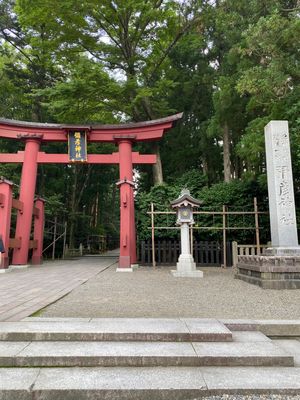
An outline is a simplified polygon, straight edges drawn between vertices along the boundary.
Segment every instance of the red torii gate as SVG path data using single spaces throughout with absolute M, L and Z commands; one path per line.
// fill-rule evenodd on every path
M 23 212 L 18 212 L 15 238 L 18 240 L 19 246 L 13 249 L 13 265 L 26 265 L 28 261 L 28 255 L 34 203 L 34 198 L 37 173 L 37 167 L 39 163 L 60 163 L 64 164 L 73 163 L 68 154 L 49 154 L 40 151 L 41 142 L 68 142 L 68 132 L 77 130 L 87 132 L 87 142 L 110 142 L 118 144 L 118 152 L 110 154 L 88 154 L 86 163 L 97 164 L 119 164 L 120 178 L 117 184 L 120 188 L 120 247 L 119 270 L 130 270 L 132 265 L 136 263 L 136 240 L 134 206 L 133 177 L 133 164 L 156 164 L 156 155 L 143 155 L 132 151 L 133 142 L 159 140 L 167 130 L 171 129 L 182 116 L 182 112 L 169 117 L 156 120 L 116 125 L 65 125 L 27 122 L 12 120 L 0 119 L 0 137 L 8 139 L 25 141 L 25 151 L 20 151 L 14 154 L 8 154 L 0 153 L 0 163 L 23 163 L 22 170 L 19 201 L 23 203 Z

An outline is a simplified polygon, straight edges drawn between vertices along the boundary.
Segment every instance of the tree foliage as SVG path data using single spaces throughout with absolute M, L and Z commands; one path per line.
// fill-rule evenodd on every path
M 165 207 L 184 185 L 189 187 L 193 195 L 202 197 L 209 206 L 220 207 L 222 203 L 245 207 L 256 194 L 264 206 L 266 202 L 265 158 L 263 128 L 272 119 L 288 119 L 290 127 L 296 192 L 299 190 L 300 164 L 299 40 L 300 30 L 299 5 L 297 0 L 185 0 L 108 0 L 79 2 L 75 0 L 1 0 L 0 8 L 0 117 L 42 122 L 75 123 L 111 123 L 155 119 L 180 111 L 184 112 L 183 120 L 159 143 L 138 145 L 136 151 L 157 153 L 158 162 L 153 171 L 147 166 L 137 166 L 138 185 L 136 200 L 139 212 L 139 237 L 147 235 L 146 209 L 151 201 L 155 201 L 158 207 Z M 91 232 L 116 234 L 118 230 L 118 193 L 114 184 L 119 173 L 114 166 L 73 166 L 39 165 L 38 192 L 49 199 L 48 212 L 54 213 L 58 210 L 68 219 L 71 244 L 79 241 Z M 18 182 L 20 174 L 20 165 L 0 165 L 0 174 Z M 23 148 L 23 144 L 1 140 L 0 152 L 14 152 Z M 115 152 L 114 145 L 89 145 L 89 152 Z M 65 144 L 50 144 L 43 147 L 43 151 L 66 153 Z

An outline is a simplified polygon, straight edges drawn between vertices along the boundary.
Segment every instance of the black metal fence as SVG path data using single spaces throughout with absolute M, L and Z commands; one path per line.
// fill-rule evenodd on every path
M 198 241 L 193 241 L 193 254 L 196 264 L 208 266 L 220 266 L 224 263 L 223 244 L 218 242 Z M 156 265 L 174 265 L 177 263 L 180 252 L 180 240 L 159 240 L 155 241 L 155 257 Z M 152 241 L 148 240 L 139 242 L 139 252 L 138 250 L 139 261 L 141 265 L 152 265 Z M 226 266 L 232 266 L 232 247 L 230 242 L 226 242 Z

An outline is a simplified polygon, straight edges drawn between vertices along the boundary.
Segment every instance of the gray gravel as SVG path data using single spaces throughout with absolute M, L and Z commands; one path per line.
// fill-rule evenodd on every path
M 178 317 L 187 317 L 235 319 L 300 319 L 300 289 L 294 290 L 266 290 L 239 280 L 235 280 L 232 269 L 210 268 L 201 268 L 204 272 L 204 278 L 174 278 L 170 272 L 171 268 L 165 267 L 154 269 L 147 267 L 142 267 L 133 273 L 115 272 L 116 266 L 113 266 L 89 280 L 88 282 L 78 287 L 65 297 L 45 309 L 40 313 L 41 317 Z
M 200 400 L 300 400 L 300 395 L 293 396 L 281 395 L 230 395 L 223 395 L 219 396 L 215 396 L 205 397 Z

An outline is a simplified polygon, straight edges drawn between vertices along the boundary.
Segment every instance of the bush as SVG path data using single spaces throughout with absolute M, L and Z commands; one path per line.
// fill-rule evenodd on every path
M 221 211 L 224 203 L 229 211 L 253 211 L 253 198 L 257 196 L 259 211 L 263 211 L 268 210 L 267 189 L 265 180 L 258 182 L 253 180 L 245 181 L 235 180 L 229 183 L 218 183 L 208 188 L 206 177 L 197 171 L 193 170 L 187 172 L 176 180 L 168 184 L 153 186 L 149 192 L 141 192 L 136 196 L 137 214 L 137 229 L 139 241 L 151 238 L 151 216 L 146 212 L 150 211 L 151 202 L 154 203 L 155 211 L 171 211 L 170 202 L 178 197 L 182 188 L 187 187 L 190 191 L 192 196 L 204 202 L 199 210 Z M 241 230 L 227 230 L 227 236 L 228 240 L 235 240 L 241 243 L 255 243 L 255 230 Z M 254 215 L 231 215 L 227 216 L 227 226 L 236 227 L 254 227 Z M 222 227 L 222 215 L 195 215 L 195 226 L 215 226 Z M 201 230 L 195 231 L 195 237 L 202 240 L 222 240 L 222 229 L 218 230 Z M 268 216 L 260 216 L 259 219 L 261 229 L 260 233 L 261 237 L 261 242 L 266 242 L 270 240 L 269 226 L 269 220 Z M 157 215 L 155 218 L 155 226 L 175 226 L 176 220 L 175 215 Z M 155 230 L 155 237 L 160 238 L 171 238 L 178 237 L 179 232 L 176 230 Z

